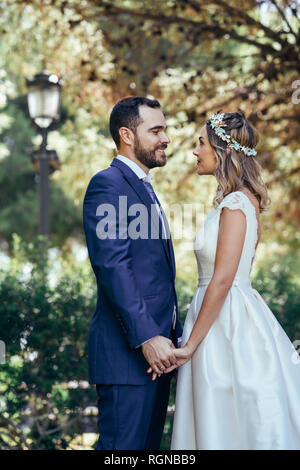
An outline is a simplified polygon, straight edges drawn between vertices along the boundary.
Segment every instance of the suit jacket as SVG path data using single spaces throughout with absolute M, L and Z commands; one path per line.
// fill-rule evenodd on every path
M 157 215 L 151 219 L 151 208 L 152 200 L 143 183 L 131 169 L 122 161 L 114 159 L 110 167 L 94 175 L 87 188 L 83 204 L 83 222 L 90 261 L 97 280 L 98 295 L 96 308 L 90 324 L 88 346 L 89 384 L 121 384 L 142 385 L 151 381 L 151 375 L 146 372 L 149 366 L 142 353 L 141 347 L 136 346 L 157 335 L 169 337 L 177 347 L 177 338 L 181 336 L 182 329 L 178 319 L 178 308 L 175 287 L 175 262 L 172 241 L 163 239 L 161 235 L 161 222 Z M 136 227 L 138 214 L 135 210 L 134 204 L 142 204 L 147 213 L 144 225 L 148 225 L 148 237 L 128 237 L 130 227 Z M 158 238 L 149 237 L 151 226 L 158 224 Z M 175 304 L 176 308 L 176 323 L 174 329 L 171 323 Z

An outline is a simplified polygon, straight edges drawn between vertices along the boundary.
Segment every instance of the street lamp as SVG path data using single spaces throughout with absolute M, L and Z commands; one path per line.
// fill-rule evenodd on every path
M 39 180 L 40 184 L 40 200 L 39 223 L 39 234 L 49 237 L 49 167 L 51 172 L 55 171 L 60 165 L 56 152 L 53 150 L 47 150 L 47 140 L 48 132 L 57 126 L 60 117 L 61 95 L 62 86 L 61 81 L 56 75 L 45 72 L 36 75 L 30 80 L 26 81 L 28 89 L 28 96 L 27 94 L 29 114 L 32 122 L 34 126 L 42 136 L 42 142 L 39 149 L 34 152 L 32 156 L 32 160 L 36 172 L 39 172 L 40 176 Z

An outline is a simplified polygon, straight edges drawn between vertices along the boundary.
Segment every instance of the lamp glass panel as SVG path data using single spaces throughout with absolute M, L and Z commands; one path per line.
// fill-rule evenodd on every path
M 60 90 L 57 86 L 52 86 L 48 88 L 42 88 L 38 86 L 30 86 L 28 94 L 28 102 L 29 112 L 31 117 L 39 126 L 44 128 L 49 126 L 53 120 L 58 118 L 58 115 L 60 103 Z

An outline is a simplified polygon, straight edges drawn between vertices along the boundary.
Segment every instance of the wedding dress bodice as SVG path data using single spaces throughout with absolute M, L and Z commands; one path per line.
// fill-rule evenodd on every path
M 242 252 L 239 265 L 232 285 L 242 282 L 250 282 L 250 274 L 253 260 L 255 255 L 255 251 L 257 240 L 257 233 L 258 227 L 255 208 L 248 197 L 242 191 L 237 191 L 227 195 L 216 209 L 212 209 L 207 218 L 204 224 L 197 234 L 194 241 L 194 250 L 198 267 L 198 286 L 208 284 L 213 274 L 216 252 L 219 228 L 220 215 L 223 208 L 226 207 L 232 210 L 237 209 L 241 210 L 246 216 L 246 233 Z

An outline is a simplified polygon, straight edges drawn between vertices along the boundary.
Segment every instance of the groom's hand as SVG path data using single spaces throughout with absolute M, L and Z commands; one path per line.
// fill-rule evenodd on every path
M 142 345 L 142 351 L 146 360 L 149 364 L 151 368 L 156 374 L 160 374 L 164 372 L 164 370 L 174 365 L 176 366 L 177 361 L 174 353 L 175 347 L 170 339 L 162 336 L 156 336 Z

